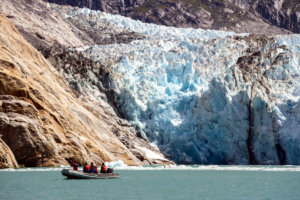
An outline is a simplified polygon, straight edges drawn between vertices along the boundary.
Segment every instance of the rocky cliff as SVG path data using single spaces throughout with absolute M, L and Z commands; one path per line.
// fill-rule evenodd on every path
M 64 5 L 68 5 L 82 7 L 86 7 L 91 9 L 98 10 L 114 14 L 119 14 L 143 21 L 144 22 L 180 27 L 188 27 L 209 29 L 226 30 L 240 32 L 274 34 L 287 33 L 291 32 L 300 33 L 300 5 L 298 0 L 275 0 L 269 1 L 247 0 L 229 0 L 225 1 L 213 0 L 194 0 L 190 1 L 180 0 L 160 0 L 156 1 L 150 0 L 115 0 L 111 1 L 101 0 L 78 0 L 74 1 L 62 0 L 47 0 L 47 1 Z
M 17 162 L 13 154 L 10 149 L 2 139 L 0 139 L 0 168 L 17 168 L 18 166 Z
M 0 57 L 0 131 L 1 167 L 32 166 L 48 166 L 67 165 L 75 161 L 81 163 L 88 161 L 93 161 L 98 164 L 103 161 L 121 160 L 130 165 L 148 164 L 160 162 L 168 162 L 161 154 L 144 139 L 137 137 L 138 133 L 128 122 L 119 118 L 106 102 L 96 102 L 88 97 L 78 99 L 63 78 L 49 62 L 22 37 L 14 26 L 1 14 L 0 21 L 1 28 L 0 33 L 0 44 L 1 48 Z M 156 159 L 147 156 L 145 151 L 141 150 L 140 147 L 147 147 L 153 154 L 157 155 Z
M 135 39 L 142 39 L 143 37 L 139 34 L 114 28 L 113 25 L 108 24 L 98 23 L 96 19 L 92 17 L 85 16 L 86 20 L 81 20 L 80 17 L 67 19 L 62 10 L 62 16 L 56 11 L 61 8 L 54 9 L 42 1 L 33 1 L 23 0 L 19 1 L 15 0 L 7 0 L 9 1 L 0 2 L 0 11 L 5 14 L 16 27 L 26 40 L 30 42 L 38 50 L 50 47 L 54 45 L 58 45 L 66 47 L 82 47 L 87 45 L 98 44 L 127 43 Z

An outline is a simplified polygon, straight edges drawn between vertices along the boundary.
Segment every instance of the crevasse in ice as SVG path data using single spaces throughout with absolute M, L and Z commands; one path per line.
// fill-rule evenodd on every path
M 124 17 L 83 9 L 72 14 L 95 15 L 98 19 L 122 29 L 137 32 L 145 35 L 146 39 L 132 42 L 128 44 L 97 45 L 84 50 L 91 57 L 100 61 L 108 60 L 113 61 L 111 67 L 113 71 L 109 85 L 115 94 L 119 112 L 136 125 L 142 134 L 159 147 L 164 154 L 178 163 L 217 164 L 300 164 L 300 106 L 299 102 L 300 88 L 300 35 L 277 36 L 273 38 L 243 35 L 237 35 L 231 32 L 227 32 L 197 29 L 188 29 L 160 26 L 152 24 L 147 24 Z

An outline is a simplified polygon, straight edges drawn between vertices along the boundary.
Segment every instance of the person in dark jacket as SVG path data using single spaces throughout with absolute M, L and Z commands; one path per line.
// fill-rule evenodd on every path
M 93 173 L 94 167 L 95 167 L 93 163 L 94 162 L 91 162 L 90 169 L 89 168 L 89 173 Z
M 97 174 L 98 173 L 98 169 L 96 165 L 95 164 L 93 171 L 93 173 Z
M 85 163 L 83 168 L 83 172 L 88 173 L 90 169 L 90 165 L 89 165 L 86 163 Z

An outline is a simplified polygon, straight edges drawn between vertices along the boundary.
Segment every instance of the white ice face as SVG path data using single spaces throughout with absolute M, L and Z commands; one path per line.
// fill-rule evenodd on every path
M 118 107 L 123 115 L 137 126 L 140 131 L 151 141 L 157 144 L 163 153 L 179 163 L 244 164 L 254 163 L 265 164 L 300 164 L 300 106 L 299 102 L 300 90 L 300 35 L 278 36 L 274 39 L 266 38 L 264 43 L 247 34 L 237 35 L 231 32 L 227 32 L 197 29 L 188 29 L 160 26 L 152 24 L 147 24 L 127 18 L 79 8 L 73 15 L 83 14 L 93 16 L 99 20 L 111 24 L 117 28 L 140 33 L 146 36 L 144 40 L 134 41 L 128 44 L 98 45 L 84 50 L 91 57 L 102 62 L 110 60 L 112 72 L 110 84 L 116 95 Z M 241 68 L 240 61 L 246 60 L 251 57 L 245 68 Z

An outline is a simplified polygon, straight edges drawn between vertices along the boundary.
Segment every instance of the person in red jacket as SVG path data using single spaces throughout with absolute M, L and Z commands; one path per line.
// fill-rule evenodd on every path
M 73 170 L 78 170 L 78 168 L 79 164 L 75 162 L 74 164 L 73 162 Z
M 100 173 L 106 173 L 107 169 L 106 165 L 103 163 L 102 164 Z
M 89 165 L 86 163 L 85 163 L 83 168 L 83 172 L 88 173 L 90 169 L 90 165 Z

